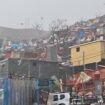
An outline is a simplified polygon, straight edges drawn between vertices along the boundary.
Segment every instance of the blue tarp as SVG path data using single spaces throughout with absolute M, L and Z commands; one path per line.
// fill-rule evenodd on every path
M 80 39 L 82 39 L 85 35 L 85 31 L 83 30 L 79 30 L 78 34 Z
M 17 44 L 13 44 L 10 46 L 14 49 L 20 48 L 19 47 L 19 45 Z
M 4 94 L 3 105 L 8 105 L 9 103 L 8 104 L 9 100 L 9 89 L 8 91 L 9 83 L 8 85 L 9 82 L 6 78 L 4 81 L 3 79 L 3 84 Z

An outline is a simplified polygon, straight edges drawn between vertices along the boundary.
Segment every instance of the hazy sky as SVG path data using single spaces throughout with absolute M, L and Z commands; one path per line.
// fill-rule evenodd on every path
M 51 21 L 58 19 L 56 18 L 63 19 L 67 19 L 69 24 L 71 24 L 82 19 L 86 20 L 87 19 L 94 17 L 98 16 L 96 15 L 101 15 L 105 14 L 105 0 L 0 0 L 0 26 L 12 27 L 13 28 L 31 27 L 32 27 L 32 25 L 36 23 L 41 23 L 42 21 L 43 27 L 47 29 Z M 20 25 L 20 23 L 24 23 L 24 26 Z M 41 17 L 43 17 L 43 19 L 41 22 Z

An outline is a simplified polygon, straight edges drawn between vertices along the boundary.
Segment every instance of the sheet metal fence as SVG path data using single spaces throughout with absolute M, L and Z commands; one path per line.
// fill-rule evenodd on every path
M 0 105 L 3 105 L 3 95 L 4 95 L 3 84 L 2 86 L 3 82 L 1 78 L 0 81 Z
M 16 78 L 12 79 L 1 79 L 0 82 L 0 90 L 2 90 L 2 93 L 0 101 L 0 105 L 33 105 L 34 101 L 33 100 L 35 93 L 35 80 L 31 79 L 31 80 L 29 79 Z
M 14 78 L 0 79 L 0 105 L 43 105 L 41 104 L 46 105 L 48 94 L 51 89 L 52 84 L 53 86 L 52 82 L 54 81 L 48 79 L 42 80 L 34 79 L 24 78 L 20 77 L 22 78 L 18 77 L 20 78 Z

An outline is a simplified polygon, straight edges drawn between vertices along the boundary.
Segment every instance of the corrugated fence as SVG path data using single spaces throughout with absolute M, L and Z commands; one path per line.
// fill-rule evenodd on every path
M 0 105 L 33 105 L 34 102 L 33 101 L 34 96 L 35 92 L 35 85 L 34 87 L 35 83 L 35 80 L 31 79 L 31 80 L 29 79 L 15 78 L 13 79 L 0 79 Z

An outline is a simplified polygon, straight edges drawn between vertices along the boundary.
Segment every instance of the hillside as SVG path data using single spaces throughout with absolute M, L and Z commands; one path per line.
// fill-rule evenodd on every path
M 37 39 L 44 38 L 48 36 L 49 36 L 49 32 L 47 31 L 40 30 L 40 31 L 33 29 L 29 28 L 31 29 L 17 29 L 2 27 L 0 27 L 0 39 L 9 38 L 7 39 L 14 40 L 28 40 L 33 38 Z

